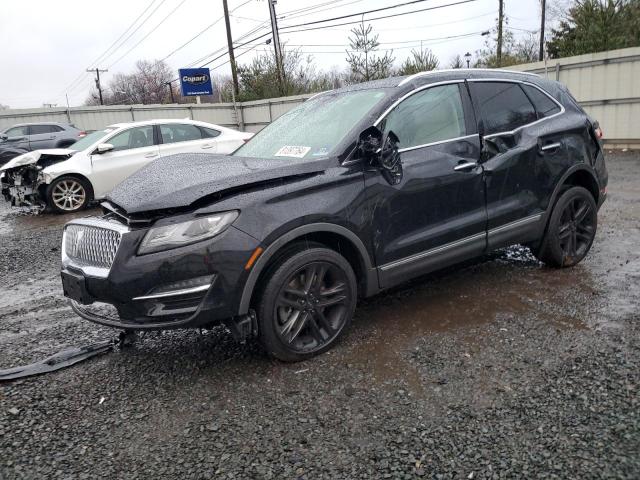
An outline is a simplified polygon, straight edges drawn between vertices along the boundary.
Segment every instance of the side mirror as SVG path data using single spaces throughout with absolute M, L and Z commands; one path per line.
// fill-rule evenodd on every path
M 114 146 L 111 144 L 107 143 L 103 143 L 98 145 L 96 149 L 98 154 L 102 154 L 113 150 Z
M 357 148 L 361 157 L 365 159 L 369 164 L 378 166 L 383 137 L 383 133 L 375 126 L 371 126 L 362 132 L 359 136 Z
M 8 139 L 8 135 L 6 134 L 0 134 L 0 140 L 5 141 Z
M 403 175 L 401 160 L 398 146 L 399 140 L 396 134 L 392 130 L 385 134 L 376 127 L 373 126 L 366 129 L 360 134 L 357 147 L 362 157 L 368 161 L 370 165 L 374 166 L 380 169 L 383 176 L 390 184 L 394 185 L 401 182 Z

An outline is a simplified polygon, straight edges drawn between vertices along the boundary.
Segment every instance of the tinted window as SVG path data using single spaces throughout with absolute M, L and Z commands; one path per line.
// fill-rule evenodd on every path
M 114 151 L 117 151 L 144 147 L 153 145 L 153 126 L 147 126 L 132 128 L 116 135 L 106 142 L 114 146 Z
M 31 135 L 43 134 L 54 133 L 62 130 L 58 127 L 53 125 L 30 125 L 29 130 Z
M 26 126 L 22 126 L 18 127 L 14 127 L 9 129 L 4 133 L 9 137 L 12 137 L 23 136 L 27 135 L 28 127 Z
M 537 116 L 533 106 L 518 83 L 486 82 L 470 82 L 472 90 L 478 101 L 485 127 L 485 134 L 489 134 L 513 130 L 536 120 Z
M 202 133 L 198 127 L 188 124 L 167 124 L 163 125 L 160 125 L 160 128 L 162 143 L 165 144 L 188 141 L 194 140 L 198 140 L 202 138 Z
M 400 141 L 399 148 L 405 148 L 412 147 L 450 139 L 466 135 L 463 109 L 458 84 L 452 84 L 438 87 L 428 88 L 409 97 L 393 109 L 384 120 L 381 126 L 385 132 L 392 131 L 397 135 Z
M 200 127 L 203 133 L 203 138 L 213 138 L 219 136 L 221 132 L 217 130 L 209 128 L 204 127 Z
M 560 112 L 560 107 L 544 93 L 537 88 L 532 86 L 523 84 L 522 87 L 529 98 L 534 105 L 538 114 L 538 118 L 542 118 L 550 116 Z

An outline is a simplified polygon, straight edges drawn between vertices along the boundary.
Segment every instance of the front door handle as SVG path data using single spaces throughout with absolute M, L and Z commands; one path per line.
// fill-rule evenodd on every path
M 467 172 L 477 167 L 478 164 L 475 162 L 462 162 L 464 163 L 460 163 L 454 167 L 454 171 L 459 172 Z
M 213 145 L 211 144 L 206 144 L 200 147 L 203 149 L 209 149 L 213 147 Z
M 145 155 L 145 158 L 153 158 L 159 155 L 156 153 L 149 153 Z
M 552 143 L 544 145 L 540 147 L 540 152 L 543 154 L 547 152 L 552 152 L 559 149 L 562 146 L 560 142 L 554 142 L 556 143 Z

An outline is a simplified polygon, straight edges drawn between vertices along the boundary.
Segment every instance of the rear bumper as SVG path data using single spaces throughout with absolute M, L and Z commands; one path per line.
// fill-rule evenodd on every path
M 70 299 L 73 310 L 84 319 L 110 327 L 132 330 L 160 330 L 180 328 L 192 328 L 216 324 L 237 315 L 243 287 L 248 275 L 244 266 L 258 244 L 257 240 L 231 226 L 226 231 L 210 240 L 179 248 L 140 256 L 136 254 L 138 246 L 147 229 L 132 231 L 123 236 L 111 268 L 106 274 L 97 275 L 89 269 L 63 260 L 62 279 L 64 295 Z

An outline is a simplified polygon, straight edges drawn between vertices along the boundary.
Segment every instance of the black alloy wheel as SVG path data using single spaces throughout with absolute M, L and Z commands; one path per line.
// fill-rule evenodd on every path
M 568 267 L 576 265 L 584 258 L 591 248 L 597 229 L 597 207 L 594 199 L 590 192 L 582 187 L 572 187 L 565 191 L 560 197 L 553 211 L 539 257 L 543 262 L 556 267 Z
M 298 252 L 285 259 L 273 272 L 264 290 L 258 311 L 260 337 L 264 346 L 271 355 L 285 361 L 299 361 L 317 354 L 331 347 L 351 320 L 356 302 L 356 287 L 355 276 L 349 263 L 335 251 L 324 248 L 313 248 Z

